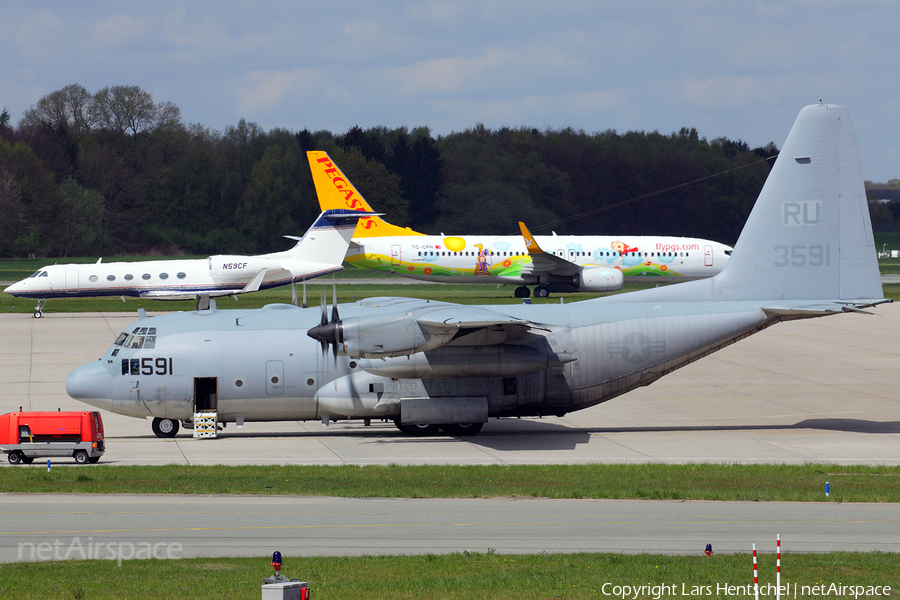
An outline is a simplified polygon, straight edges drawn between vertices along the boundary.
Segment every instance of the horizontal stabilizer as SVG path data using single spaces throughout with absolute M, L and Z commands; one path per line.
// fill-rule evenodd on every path
M 795 318 L 814 317 L 849 312 L 872 314 L 862 309 L 876 306 L 885 303 L 891 303 L 893 299 L 871 299 L 869 300 L 860 300 L 853 302 L 839 302 L 815 304 L 804 306 L 767 306 L 762 309 L 769 317 L 791 317 Z

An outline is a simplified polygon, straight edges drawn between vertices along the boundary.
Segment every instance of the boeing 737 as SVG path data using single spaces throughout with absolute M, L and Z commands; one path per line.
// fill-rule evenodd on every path
M 402 432 L 431 435 L 441 429 L 452 435 L 476 434 L 490 418 L 561 415 L 593 406 L 626 393 L 782 321 L 860 312 L 887 301 L 883 296 L 856 139 L 848 112 L 839 106 L 819 104 L 801 110 L 725 267 L 716 277 L 565 304 L 477 306 L 404 298 L 371 298 L 325 310 L 274 304 L 260 309 L 174 313 L 142 319 L 125 328 L 101 359 L 73 369 L 65 384 L 69 396 L 96 407 L 139 418 L 153 417 L 153 431 L 164 438 L 174 436 L 181 421 L 194 426 L 196 434 L 215 436 L 216 423 L 260 421 L 391 419 Z
M 27 278 L 6 288 L 5 292 L 13 296 L 38 299 L 33 316 L 40 319 L 44 305 L 49 298 L 112 296 L 129 296 L 168 300 L 197 299 L 199 309 L 207 308 L 211 297 L 233 295 L 268 289 L 304 281 L 341 270 L 343 258 L 358 219 L 366 214 L 347 209 L 325 210 L 301 239 L 290 250 L 257 256 L 217 255 L 202 259 L 190 259 L 102 263 L 102 258 L 92 264 L 60 264 L 43 267 Z
M 345 262 L 357 267 L 385 271 L 414 279 L 450 283 L 484 283 L 517 285 L 515 297 L 527 297 L 531 295 L 528 285 L 534 286 L 534 296 L 547 297 L 552 292 L 602 292 L 620 290 L 625 282 L 676 282 L 711 277 L 724 268 L 732 249 L 718 242 L 693 238 L 642 236 L 539 236 L 531 240 L 547 251 L 545 255 L 554 259 L 536 261 L 521 236 L 457 235 L 428 235 L 392 225 L 376 215 L 359 220 Z M 343 208 L 373 212 L 367 202 L 324 151 L 309 151 L 308 157 L 320 205 L 323 210 Z

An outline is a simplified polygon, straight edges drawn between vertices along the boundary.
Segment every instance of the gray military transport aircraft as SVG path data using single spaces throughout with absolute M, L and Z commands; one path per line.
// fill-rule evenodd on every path
M 323 296 L 322 310 L 277 304 L 254 310 L 214 310 L 174 313 L 140 320 L 127 328 L 100 360 L 73 369 L 65 385 L 70 397 L 122 415 L 153 419 L 153 431 L 162 438 L 176 435 L 179 420 L 190 426 L 204 410 L 220 422 L 303 420 L 390 419 L 405 433 L 427 435 L 442 429 L 452 435 L 476 434 L 491 417 L 559 415 L 590 407 L 655 381 L 670 372 L 779 322 L 851 312 L 884 303 L 854 130 L 845 108 L 820 103 L 801 110 L 725 268 L 713 278 L 562 305 L 472 306 L 404 298 L 372 298 L 334 307 L 329 318 Z

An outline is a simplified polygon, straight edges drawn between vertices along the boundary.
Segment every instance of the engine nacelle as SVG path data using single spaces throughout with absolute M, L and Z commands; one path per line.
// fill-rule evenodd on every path
M 229 255 L 218 255 L 209 257 L 209 270 L 211 275 L 215 281 L 221 281 L 244 280 L 254 277 L 262 268 L 270 266 L 269 261 L 251 256 Z
M 342 343 L 347 355 L 353 358 L 375 358 L 403 356 L 432 349 L 451 341 L 459 326 L 449 325 L 445 328 L 424 330 L 416 321 L 415 315 L 411 313 L 387 315 L 373 315 L 343 319 L 338 323 L 337 341 Z
M 623 274 L 619 269 L 602 267 L 596 267 L 592 268 L 586 268 L 573 277 L 573 285 L 578 291 L 587 292 L 599 292 L 616 291 L 622 289 L 624 282 L 624 278 Z

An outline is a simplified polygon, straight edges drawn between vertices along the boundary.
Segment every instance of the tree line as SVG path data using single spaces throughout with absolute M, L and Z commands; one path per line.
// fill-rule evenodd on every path
M 93 93 L 74 83 L 43 97 L 13 126 L 5 109 L 0 120 L 0 257 L 111 256 L 125 254 L 264 253 L 288 247 L 283 235 L 301 235 L 320 213 L 305 153 L 309 150 L 326 150 L 373 207 L 390 222 L 427 233 L 468 234 L 516 234 L 520 219 L 535 233 L 693 236 L 734 244 L 778 152 L 774 144 L 751 149 L 744 141 L 702 137 L 691 127 L 673 133 L 604 131 L 591 133 L 576 129 L 486 128 L 482 123 L 460 132 L 434 137 L 428 128 L 353 127 L 344 133 L 276 128 L 267 131 L 244 119 L 220 132 L 198 124 L 185 124 L 174 102 L 158 102 L 139 86 L 111 86 Z

